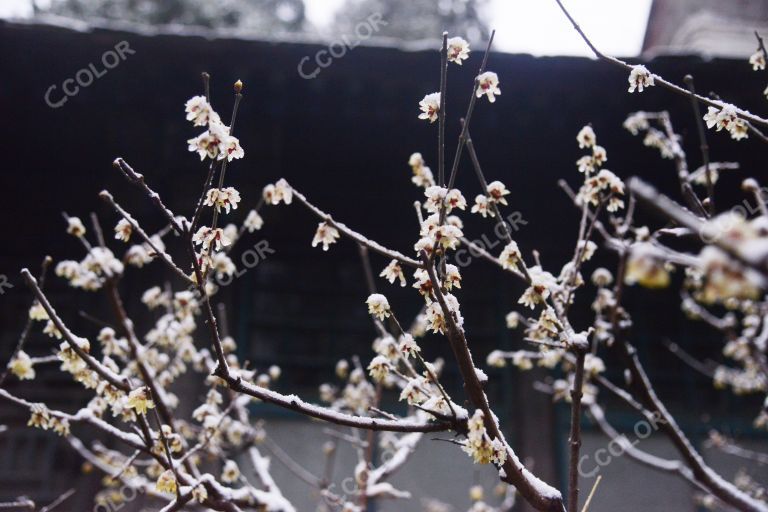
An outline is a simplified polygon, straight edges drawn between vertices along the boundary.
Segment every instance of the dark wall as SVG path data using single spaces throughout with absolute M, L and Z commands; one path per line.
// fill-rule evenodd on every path
M 303 56 L 314 57 L 320 46 L 167 36 L 150 37 L 100 30 L 82 33 L 62 29 L 0 22 L 0 138 L 5 155 L 0 165 L 2 237 L 0 271 L 16 286 L 2 297 L 2 354 L 7 354 L 20 329 L 29 298 L 17 275 L 22 266 L 35 267 L 48 252 L 58 259 L 81 257 L 78 245 L 64 233 L 61 210 L 85 219 L 92 210 L 100 214 L 108 231 L 117 218 L 96 196 L 105 187 L 150 230 L 162 226 L 151 205 L 110 166 L 116 155 L 125 157 L 179 214 L 190 215 L 206 171 L 196 156 L 186 151 L 186 140 L 198 132 L 184 118 L 184 100 L 201 92 L 200 71 L 211 73 L 213 104 L 226 120 L 231 106 L 231 83 L 240 78 L 246 85 L 236 128 L 247 157 L 231 165 L 227 181 L 240 190 L 245 201 L 233 218 L 241 219 L 258 198 L 264 185 L 283 176 L 340 220 L 389 246 L 410 254 L 418 234 L 412 203 L 421 195 L 410 183 L 409 154 L 420 150 L 436 172 L 437 126 L 417 120 L 419 99 L 439 88 L 437 53 L 359 47 L 309 81 L 301 78 L 296 68 Z M 669 109 L 694 168 L 700 163 L 689 101 L 657 87 L 640 94 L 627 94 L 627 74 L 604 63 L 578 58 L 537 58 L 493 53 L 488 66 L 499 74 L 503 93 L 494 105 L 479 101 L 472 122 L 472 136 L 488 178 L 503 180 L 511 190 L 510 209 L 520 211 L 527 222 L 515 236 L 526 253 L 538 248 L 544 264 L 554 272 L 569 259 L 579 217 L 555 183 L 563 177 L 576 187 L 580 178 L 574 163 L 581 154 L 574 136 L 583 125 L 591 122 L 608 154 L 608 168 L 625 178 L 637 174 L 676 194 L 674 166 L 620 127 L 628 111 Z M 367 293 L 355 246 L 344 241 L 325 253 L 309 246 L 317 221 L 297 205 L 263 210 L 267 225 L 261 235 L 277 253 L 221 294 L 236 306 L 229 324 L 248 354 L 258 365 L 276 362 L 301 369 L 288 385 L 313 386 L 330 376 L 335 358 L 355 352 L 366 358 L 373 333 L 363 302 Z M 678 318 L 675 293 L 630 290 L 627 301 L 638 326 L 634 335 L 651 367 L 675 391 L 682 384 L 707 391 L 712 386 L 683 368 L 658 345 L 667 336 L 717 358 L 717 345 L 707 343 L 707 333 Z M 522 347 L 519 336 L 504 330 L 503 315 L 513 307 L 522 288 L 479 261 L 464 271 L 466 285 L 460 294 L 477 360 L 482 360 L 493 347 Z M 765 75 L 753 73 L 746 61 L 703 61 L 697 58 L 667 58 L 650 63 L 651 70 L 677 82 L 692 72 L 700 91 L 717 91 L 723 98 L 758 113 L 764 110 Z M 100 57 L 122 40 L 136 53 L 56 110 L 46 105 L 44 93 L 92 63 L 101 68 Z M 480 55 L 476 52 L 462 68 L 451 65 L 447 98 L 449 163 Z M 739 159 L 746 175 L 761 176 L 764 148 L 755 139 L 736 143 L 723 134 L 708 133 L 713 161 Z M 78 331 L 91 336 L 97 329 L 77 318 L 76 309 L 100 303 L 94 295 L 68 294 L 59 280 L 51 279 L 51 292 Z M 413 291 L 379 283 L 406 318 L 421 306 Z M 462 160 L 458 184 L 470 201 L 480 191 L 468 162 Z M 491 224 L 466 214 L 465 231 L 472 239 L 486 232 L 492 240 Z M 132 311 L 139 311 L 138 296 L 145 287 L 127 280 L 123 290 Z M 576 327 L 587 325 L 591 298 L 582 293 L 582 305 L 576 307 Z M 507 410 L 533 400 L 521 391 L 505 394 Z M 493 393 L 513 386 L 508 373 L 494 381 Z M 447 353 L 437 337 L 427 347 L 430 356 Z M 742 200 L 741 196 L 718 196 L 720 206 Z M 376 272 L 387 262 L 374 257 Z M 731 404 L 719 393 L 724 410 Z

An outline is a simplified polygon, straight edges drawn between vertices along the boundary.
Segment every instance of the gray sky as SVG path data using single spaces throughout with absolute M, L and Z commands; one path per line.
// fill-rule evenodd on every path
M 492 27 L 497 30 L 495 48 L 501 51 L 539 55 L 590 55 L 589 51 L 568 23 L 553 0 L 491 0 L 487 15 Z M 601 50 L 613 55 L 626 56 L 637 55 L 640 51 L 650 8 L 651 0 L 566 0 L 566 5 L 583 28 Z M 320 29 L 327 27 L 343 0 L 305 0 L 308 19 Z M 0 0 L 0 17 L 29 16 L 31 12 L 31 0 Z

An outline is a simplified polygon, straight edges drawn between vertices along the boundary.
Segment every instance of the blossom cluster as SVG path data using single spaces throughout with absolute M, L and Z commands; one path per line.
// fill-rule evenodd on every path
M 212 160 L 225 160 L 229 162 L 235 159 L 242 159 L 245 153 L 240 145 L 239 139 L 230 134 L 230 127 L 223 124 L 219 115 L 214 111 L 206 96 L 196 96 L 187 101 L 185 108 L 187 119 L 192 122 L 194 126 L 207 126 L 207 130 L 198 136 L 188 140 L 188 151 L 198 153 L 201 160 L 208 158 Z
M 741 140 L 748 137 L 749 133 L 749 127 L 746 121 L 738 116 L 736 107 L 730 104 L 722 104 L 721 108 L 710 106 L 703 118 L 708 128 L 716 128 L 716 132 L 724 129 L 729 132 L 732 139 L 737 140 Z

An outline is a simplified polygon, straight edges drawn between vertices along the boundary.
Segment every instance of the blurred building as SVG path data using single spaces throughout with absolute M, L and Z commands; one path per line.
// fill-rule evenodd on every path
M 674 54 L 717 56 L 739 58 L 744 58 L 756 50 L 757 42 L 753 32 L 757 30 L 764 38 L 768 33 L 768 3 L 764 0 L 653 0 L 643 47 L 643 55 L 650 57 L 655 55 Z

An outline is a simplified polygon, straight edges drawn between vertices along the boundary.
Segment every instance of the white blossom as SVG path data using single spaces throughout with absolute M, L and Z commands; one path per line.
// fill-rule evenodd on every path
M 233 187 L 220 188 L 212 188 L 208 190 L 204 204 L 205 205 L 215 207 L 216 211 L 220 212 L 222 208 L 229 214 L 230 209 L 236 209 L 241 199 L 239 192 Z
M 456 249 L 456 248 L 460 242 L 460 238 L 464 236 L 462 230 L 455 226 L 449 225 L 442 225 L 435 230 L 434 238 L 438 241 L 439 246 L 444 249 Z
M 409 165 L 411 166 L 413 173 L 411 180 L 415 185 L 426 188 L 434 185 L 434 178 L 430 168 L 426 166 L 425 162 L 421 154 L 417 152 L 412 154 L 409 159 Z
M 462 194 L 458 189 L 450 189 L 445 196 L 446 213 L 450 213 L 454 208 L 462 210 L 466 209 L 466 200 Z
M 708 112 L 703 117 L 709 129 L 716 127 L 717 132 L 725 129 L 728 131 L 733 139 L 738 140 L 748 137 L 748 126 L 746 122 L 738 116 L 736 107 L 730 104 L 724 104 L 721 109 L 712 106 L 708 107 Z
M 224 126 L 218 123 L 212 123 L 207 130 L 196 137 L 187 140 L 189 152 L 197 152 L 202 162 L 205 158 L 214 159 L 218 159 L 223 141 L 228 137 L 228 133 Z
M 244 221 L 243 226 L 247 229 L 250 234 L 257 230 L 261 229 L 264 223 L 263 219 L 256 210 L 250 210 L 245 220 Z
M 481 214 L 484 218 L 489 215 L 494 218 L 495 215 L 493 210 L 490 206 L 490 202 L 487 196 L 482 194 L 478 194 L 475 198 L 475 203 L 471 209 L 471 213 L 477 213 Z
M 447 61 L 452 62 L 462 66 L 462 61 L 468 59 L 470 49 L 467 41 L 460 37 L 447 38 Z
M 226 236 L 221 228 L 212 229 L 212 228 L 205 226 L 201 226 L 192 238 L 193 242 L 198 245 L 202 245 L 203 250 L 208 251 L 213 244 L 214 250 L 219 250 L 223 247 L 227 247 L 231 244 L 231 240 Z
M 169 300 L 166 294 L 162 290 L 159 286 L 155 286 L 145 291 L 142 295 L 141 300 L 149 309 L 154 309 L 159 306 L 168 305 Z
M 35 378 L 35 372 L 31 358 L 23 350 L 19 350 L 15 356 L 8 364 L 9 370 L 20 380 L 30 380 Z
M 666 268 L 663 261 L 659 259 L 653 247 L 650 243 L 637 243 L 632 246 L 626 265 L 625 278 L 625 283 L 632 285 L 636 283 L 648 288 L 663 288 L 668 286 L 670 278 L 669 273 Z
M 752 65 L 753 71 L 762 70 L 766 69 L 766 57 L 764 52 L 762 49 L 758 49 L 756 52 L 751 55 L 748 62 Z
M 346 379 L 349 374 L 349 364 L 347 360 L 342 359 L 337 362 L 335 368 L 335 372 L 337 376 L 341 379 Z
M 503 352 L 499 350 L 495 350 L 488 354 L 486 361 L 489 367 L 502 368 L 506 366 L 506 359 Z
M 504 269 L 515 269 L 520 262 L 522 257 L 516 242 L 510 241 L 504 248 L 499 258 L 500 263 Z
M 37 321 L 42 321 L 49 320 L 49 317 L 45 309 L 38 301 L 34 301 L 32 305 L 29 310 L 29 319 Z
M 495 96 L 501 94 L 499 87 L 499 80 L 497 74 L 493 72 L 487 71 L 476 77 L 477 86 L 476 93 L 476 97 L 479 98 L 486 95 L 490 103 L 495 103 Z
M 521 315 L 515 311 L 511 311 L 506 315 L 505 320 L 507 328 L 511 329 L 515 329 L 518 327 L 521 320 Z
M 637 89 L 639 92 L 643 92 L 644 88 L 654 86 L 654 77 L 644 65 L 639 65 L 633 66 L 628 79 L 630 85 L 627 92 L 633 93 Z
M 428 273 L 425 269 L 421 268 L 414 271 L 415 284 L 414 282 L 413 287 L 419 290 L 420 294 L 424 296 L 428 301 L 432 292 L 433 286 Z
M 124 242 L 128 242 L 131 236 L 133 230 L 132 225 L 127 219 L 121 219 L 117 224 L 114 229 L 115 233 L 115 239 L 120 240 Z
M 596 163 L 594 158 L 590 155 L 585 155 L 581 157 L 576 161 L 577 168 L 580 172 L 588 175 L 594 172 Z
M 418 345 L 411 334 L 405 333 L 400 336 L 398 347 L 399 350 L 407 357 L 414 355 L 416 353 L 422 351 Z
M 614 212 L 623 207 L 625 203 L 618 197 L 624 194 L 624 182 L 608 169 L 602 169 L 597 175 L 587 178 L 579 193 L 579 200 L 588 202 L 596 207 L 610 193 L 606 209 L 610 212 Z
M 599 167 L 603 165 L 607 160 L 607 154 L 606 150 L 602 146 L 594 145 L 592 149 L 593 149 L 593 154 L 592 156 L 595 167 Z
M 238 466 L 235 462 L 231 460 L 227 460 L 224 465 L 221 476 L 221 480 L 225 483 L 234 483 L 239 479 L 241 474 Z
M 584 240 L 580 240 L 577 245 L 577 250 L 581 252 L 581 261 L 587 261 L 591 259 L 597 249 L 597 245 L 593 241 L 589 240 L 585 241 Z
M 156 407 L 153 401 L 150 397 L 150 393 L 148 387 L 139 387 L 129 393 L 126 406 L 136 411 L 136 413 L 141 415 L 146 414 L 147 410 Z
M 431 186 L 425 189 L 425 195 L 427 199 L 424 206 L 428 212 L 434 213 L 439 212 L 445 203 L 448 190 L 445 188 L 438 186 Z
M 336 228 L 326 222 L 319 223 L 311 245 L 315 247 L 322 242 L 323 247 L 323 251 L 327 251 L 330 245 L 335 242 L 341 236 Z
M 531 279 L 531 283 L 520 298 L 518 302 L 533 309 L 536 304 L 544 302 L 557 287 L 556 280 L 552 274 L 543 270 L 538 266 L 531 266 L 528 270 Z
M 81 237 L 85 235 L 86 229 L 81 220 L 77 217 L 67 217 L 67 233 L 77 237 Z
M 595 269 L 591 277 L 591 281 L 595 286 L 602 287 L 608 286 L 612 283 L 613 277 L 610 271 L 604 268 L 600 267 L 600 268 Z
M 368 306 L 369 314 L 376 316 L 380 321 L 390 316 L 390 306 L 386 297 L 381 294 L 371 294 L 366 301 Z
M 427 306 L 426 315 L 428 326 L 434 333 L 445 333 L 447 329 L 448 321 L 445 316 L 442 307 L 438 301 L 434 301 Z M 463 318 L 459 309 L 459 303 L 455 296 L 449 293 L 445 293 L 444 298 L 448 311 L 452 315 L 457 326 L 460 327 L 463 325 Z
M 512 364 L 520 370 L 525 371 L 532 369 L 533 365 L 531 359 L 526 351 L 521 350 L 511 353 L 512 360 Z
M 219 154 L 218 159 L 221 160 L 225 159 L 229 162 L 235 159 L 240 159 L 244 157 L 244 151 L 240 144 L 239 139 L 231 135 L 227 135 L 220 144 L 219 149 Z
M 397 260 L 393 259 L 382 271 L 378 276 L 383 277 L 386 279 L 392 284 L 399 279 L 401 286 L 406 286 L 406 279 L 404 273 L 400 264 Z
M 221 122 L 217 113 L 212 108 L 205 96 L 195 96 L 185 103 L 186 120 L 192 121 L 194 126 L 204 126 L 210 123 L 216 124 Z
M 428 94 L 420 101 L 419 106 L 422 112 L 419 115 L 419 119 L 428 119 L 432 123 L 437 120 L 440 108 L 440 95 L 439 91 L 434 93 Z
M 502 182 L 498 181 L 492 181 L 487 187 L 489 199 L 500 204 L 507 205 L 507 202 L 504 196 L 508 195 L 510 193 Z
M 457 266 L 452 264 L 446 264 L 445 271 L 444 281 L 444 285 L 447 290 L 451 290 L 455 287 L 456 288 L 461 288 L 461 275 L 459 270 Z
M 156 482 L 156 488 L 158 492 L 172 493 L 176 493 L 177 487 L 177 483 L 173 471 L 169 469 L 163 472 L 158 478 Z
M 417 405 L 423 403 L 428 398 L 421 390 L 419 381 L 416 379 L 411 379 L 403 388 L 400 395 L 400 400 L 406 400 L 409 405 Z
M 484 414 L 478 408 L 468 422 L 468 428 L 467 439 L 461 449 L 472 457 L 475 463 L 484 464 L 494 463 L 499 466 L 503 465 L 507 457 L 506 446 L 498 439 L 491 439 L 486 431 L 484 423 Z
M 268 204 L 276 205 L 280 203 L 281 201 L 288 205 L 292 203 L 293 192 L 286 180 L 281 178 L 274 184 L 270 184 L 264 187 L 263 192 L 263 197 Z
M 389 361 L 385 356 L 380 355 L 372 359 L 368 367 L 368 369 L 372 379 L 378 382 L 381 382 L 389 375 L 391 368 Z
M 585 125 L 577 134 L 577 139 L 580 148 L 590 148 L 596 144 L 596 135 L 593 129 L 589 125 Z
M 221 280 L 225 276 L 232 276 L 237 270 L 235 265 L 229 257 L 228 255 L 222 252 L 218 252 L 213 255 L 211 259 L 210 267 L 215 272 L 218 279 Z
M 629 131 L 633 135 L 638 135 L 639 132 L 647 130 L 650 126 L 646 112 L 639 111 L 631 114 L 626 118 L 622 126 Z

